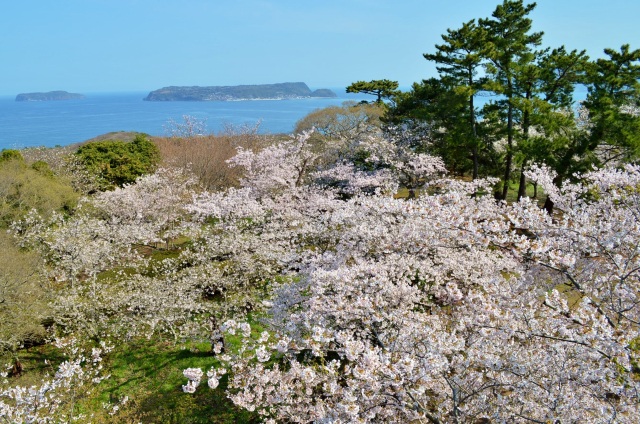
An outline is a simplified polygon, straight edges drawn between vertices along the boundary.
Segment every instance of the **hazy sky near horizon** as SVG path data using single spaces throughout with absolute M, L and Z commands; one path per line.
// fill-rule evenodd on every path
M 401 87 L 435 75 L 435 68 L 421 56 L 432 51 L 448 28 L 456 29 L 469 19 L 489 17 L 500 0 L 123 0 L 21 0 L 4 2 L 0 16 L 0 95 L 13 95 L 23 92 L 62 90 L 85 93 L 102 92 L 147 91 L 170 85 L 230 85 L 304 81 L 312 88 L 343 87 L 356 80 L 387 79 L 399 81 Z M 619 48 L 624 43 L 640 49 L 640 0 L 537 0 L 537 7 L 531 15 L 534 31 L 544 31 L 543 45 L 551 47 L 564 45 L 569 49 L 586 49 L 591 58 L 602 57 L 605 47 Z

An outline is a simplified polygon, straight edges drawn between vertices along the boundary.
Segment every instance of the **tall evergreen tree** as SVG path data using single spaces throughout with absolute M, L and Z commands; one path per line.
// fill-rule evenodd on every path
M 469 143 L 472 139 L 471 129 L 467 120 L 462 118 L 468 114 L 468 95 L 464 90 L 458 92 L 456 82 L 449 78 L 431 78 L 412 85 L 412 91 L 395 96 L 394 101 L 395 105 L 386 113 L 386 121 L 395 124 L 399 124 L 412 129 L 414 133 L 423 136 L 417 138 L 421 141 L 411 146 L 418 151 L 427 151 L 442 158 L 450 172 L 457 174 L 463 174 L 473 170 L 473 164 L 469 159 Z M 426 145 L 423 140 L 427 140 Z
M 587 99 L 583 103 L 583 110 L 587 115 L 580 118 L 587 120 L 585 130 L 570 140 L 565 147 L 555 152 L 555 166 L 556 176 L 554 182 L 558 186 L 577 172 L 587 171 L 593 165 L 599 166 L 604 164 L 637 161 L 640 156 L 640 117 L 637 112 L 640 105 L 640 50 L 630 50 L 629 44 L 622 45 L 619 52 L 613 49 L 603 50 L 608 57 L 588 63 L 585 80 L 588 87 Z M 555 205 L 548 197 L 545 202 L 545 209 L 551 213 Z
M 507 140 L 501 198 L 506 199 L 511 176 L 515 139 L 516 100 L 518 96 L 523 97 L 522 86 L 518 84 L 518 77 L 530 71 L 530 64 L 535 60 L 537 55 L 535 48 L 541 44 L 543 32 L 531 33 L 532 20 L 526 17 L 536 6 L 536 2 L 525 6 L 522 0 L 505 0 L 502 5 L 497 6 L 490 19 L 479 19 L 479 24 L 486 32 L 485 46 L 483 54 L 488 61 L 486 68 L 490 78 L 487 87 L 492 91 L 504 97 L 499 103 L 504 107 L 506 118 L 506 134 Z
M 424 53 L 425 59 L 436 63 L 436 67 L 442 79 L 454 84 L 456 92 L 465 96 L 468 103 L 467 109 L 463 112 L 464 120 L 467 124 L 467 130 L 458 135 L 463 137 L 462 141 L 463 147 L 470 150 L 473 167 L 472 175 L 474 179 L 478 177 L 480 143 L 477 128 L 477 115 L 474 103 L 474 97 L 482 88 L 486 78 L 478 77 L 478 72 L 481 67 L 483 59 L 481 54 L 484 44 L 484 30 L 477 25 L 474 19 L 463 24 L 461 28 L 453 30 L 447 28 L 447 33 L 441 36 L 444 43 L 436 46 L 436 53 Z
M 589 112 L 589 117 L 593 128 L 590 139 L 589 149 L 598 152 L 598 160 L 605 163 L 636 160 L 640 155 L 640 119 L 637 112 L 640 105 L 640 49 L 630 50 L 629 44 L 622 45 L 619 52 L 613 49 L 604 49 L 608 59 L 599 59 L 592 64 L 588 73 L 588 95 L 584 105 Z
M 521 135 L 517 150 L 520 154 L 520 179 L 518 191 L 518 200 L 526 194 L 526 180 L 524 172 L 530 160 L 549 162 L 549 142 L 558 135 L 553 133 L 560 128 L 566 128 L 567 122 L 567 114 L 573 105 L 573 92 L 576 84 L 584 81 L 584 72 L 588 59 L 584 50 L 579 53 L 576 49 L 568 53 L 564 46 L 551 51 L 547 49 L 535 52 L 535 61 L 520 66 L 517 82 L 521 98 L 516 100 L 517 109 L 519 109 Z M 543 140 L 539 137 L 531 138 L 531 129 L 534 124 L 543 129 L 548 140 Z M 536 147 L 542 142 L 541 148 Z
M 584 171 L 592 164 L 634 161 L 640 156 L 640 50 L 632 51 L 627 44 L 618 51 L 606 49 L 607 58 L 590 63 L 584 51 L 568 51 L 564 46 L 554 49 L 540 49 L 543 32 L 532 32 L 532 21 L 528 16 L 535 7 L 535 3 L 525 5 L 522 0 L 504 0 L 487 19 L 472 20 L 442 35 L 443 43 L 435 46 L 435 52 L 422 55 L 428 60 L 435 62 L 439 76 L 414 84 L 412 92 L 394 95 L 395 104 L 387 114 L 388 121 L 406 123 L 427 129 L 432 153 L 441 155 L 452 171 L 472 172 L 474 178 L 480 174 L 479 167 L 491 175 L 502 175 L 503 185 L 497 196 L 506 200 L 514 168 L 518 165 L 520 178 L 518 198 L 525 196 L 527 183 L 524 171 L 530 163 L 544 162 L 557 172 L 556 185 L 577 171 Z M 573 96 L 575 85 L 588 84 L 589 94 L 581 113 L 576 114 Z M 473 99 L 481 90 L 490 92 L 499 97 L 478 111 Z M 499 156 L 494 148 L 497 139 L 505 140 L 505 149 Z

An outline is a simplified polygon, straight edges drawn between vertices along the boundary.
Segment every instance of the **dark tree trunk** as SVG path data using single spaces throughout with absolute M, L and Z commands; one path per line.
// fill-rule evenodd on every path
M 10 376 L 15 377 L 21 376 L 23 372 L 23 366 L 20 361 L 17 357 L 14 361 L 14 364 L 11 370 L 10 375 Z
M 549 215 L 552 215 L 554 208 L 554 204 L 553 202 L 547 194 L 543 208 L 546 210 Z M 559 174 L 554 178 L 553 182 L 556 187 L 560 187 L 562 183 L 562 178 Z
M 511 169 L 513 157 L 513 107 L 512 102 L 510 97 L 508 105 L 507 128 L 508 133 L 507 140 L 507 149 L 505 161 L 504 183 L 502 193 L 502 200 L 506 200 L 508 192 L 509 187 L 509 183 L 511 176 Z
M 554 205 L 553 201 L 547 196 L 543 207 L 547 212 L 550 215 L 552 215 L 553 211 Z
M 474 146 L 472 152 L 473 168 L 473 172 L 472 179 L 474 180 L 478 178 L 479 167 L 478 152 L 477 146 Z
M 478 178 L 478 171 L 479 165 L 477 139 L 477 134 L 475 113 L 474 100 L 473 94 L 469 98 L 470 126 L 472 131 L 473 143 L 472 153 L 473 169 L 472 179 L 474 180 Z M 473 69 L 469 67 L 468 72 L 468 81 L 469 87 L 473 87 Z
M 524 172 L 526 165 L 526 159 L 524 159 L 522 165 L 521 164 L 520 177 L 517 200 L 519 201 L 521 198 L 526 196 L 526 177 Z
M 526 196 L 526 183 L 527 185 L 526 177 L 524 172 L 528 161 L 527 157 L 525 156 L 522 161 L 520 173 L 520 177 L 517 200 L 519 201 L 522 197 Z M 531 125 L 530 121 L 531 121 L 530 113 L 527 107 L 523 114 L 523 120 L 522 124 L 523 130 L 523 136 L 526 141 L 529 137 L 529 130 Z M 532 96 L 531 89 L 530 87 L 527 91 L 526 96 L 527 100 L 530 100 Z

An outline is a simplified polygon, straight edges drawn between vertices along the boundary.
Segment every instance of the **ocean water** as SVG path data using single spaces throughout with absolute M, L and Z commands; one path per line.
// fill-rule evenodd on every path
M 313 110 L 333 105 L 340 105 L 345 101 L 375 100 L 373 96 L 345 93 L 344 88 L 333 88 L 338 98 L 316 98 L 289 100 L 264 100 L 221 102 L 150 102 L 142 100 L 148 92 L 96 94 L 87 94 L 85 99 L 77 100 L 34 102 L 16 102 L 13 96 L 0 96 L 0 149 L 66 145 L 84 141 L 109 132 L 122 131 L 136 131 L 158 136 L 167 135 L 169 121 L 182 122 L 185 114 L 206 121 L 207 132 L 218 133 L 228 124 L 236 125 L 254 125 L 260 121 L 259 132 L 268 134 L 291 133 L 297 121 Z M 583 100 L 586 96 L 586 87 L 578 86 L 575 93 L 576 100 Z M 476 102 L 478 108 L 495 97 L 479 95 Z
M 16 102 L 15 97 L 0 96 L 0 149 L 64 145 L 80 142 L 109 132 L 122 131 L 137 131 L 159 136 L 167 135 L 169 121 L 182 122 L 184 115 L 190 115 L 206 122 L 208 132 L 216 133 L 222 131 L 225 125 L 254 125 L 260 121 L 259 131 L 266 134 L 291 133 L 297 121 L 313 110 L 333 105 L 339 105 L 348 100 L 373 100 L 372 96 L 344 93 L 344 88 L 335 89 L 338 98 L 317 98 L 286 100 L 265 100 L 218 102 L 150 102 L 141 100 L 149 93 L 145 92 L 128 93 L 86 94 L 86 99 L 76 100 L 33 102 Z

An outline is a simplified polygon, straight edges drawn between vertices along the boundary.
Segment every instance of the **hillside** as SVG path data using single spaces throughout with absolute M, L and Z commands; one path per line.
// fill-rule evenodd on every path
M 147 101 L 228 101 L 251 100 L 273 100 L 294 99 L 316 97 L 336 97 L 335 93 L 328 89 L 321 89 L 313 91 L 303 82 L 296 82 L 294 83 L 284 83 L 253 85 L 221 86 L 171 86 L 152 91 L 144 100 Z

